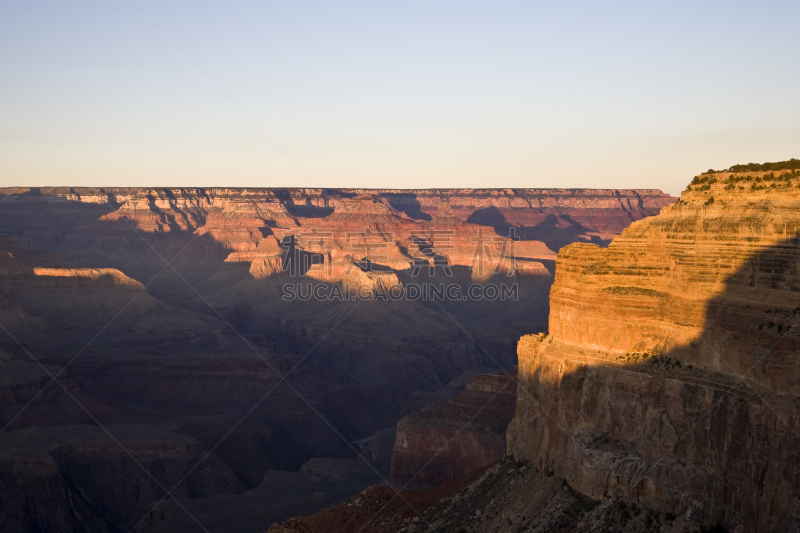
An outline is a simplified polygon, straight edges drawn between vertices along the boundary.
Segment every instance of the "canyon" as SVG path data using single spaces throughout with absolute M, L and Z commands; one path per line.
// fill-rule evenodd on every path
M 477 376 L 463 393 L 403 418 L 398 424 L 392 467 L 393 487 L 373 486 L 340 505 L 274 525 L 269 533 L 436 531 L 619 532 L 790 532 L 800 527 L 800 479 L 797 467 L 799 395 L 796 356 L 798 349 L 797 321 L 800 316 L 800 221 L 796 207 L 800 199 L 800 167 L 780 164 L 778 171 L 749 164 L 736 171 L 710 172 L 696 176 L 678 200 L 653 217 L 634 222 L 606 247 L 576 242 L 559 250 L 551 292 L 548 332 L 524 335 L 518 342 L 518 372 Z M 507 456 L 493 450 L 498 440 L 484 440 L 492 421 L 503 417 L 495 404 L 503 383 L 514 381 L 515 411 L 506 432 Z M 491 398 L 478 399 L 476 389 L 493 391 Z M 437 487 L 410 491 L 416 481 Z M 427 460 L 406 469 L 409 457 Z M 450 476 L 443 470 L 457 466 L 466 467 Z M 456 435 L 450 426 L 469 420 Z M 438 456 L 459 458 L 453 464 Z
M 523 334 L 546 329 L 556 256 L 563 246 L 576 242 L 603 247 L 633 222 L 657 214 L 676 199 L 655 190 L 528 189 L 440 190 L 18 188 L 0 190 L 0 356 L 1 374 L 0 523 L 4 531 L 171 530 L 198 528 L 190 517 L 255 515 L 243 527 L 264 528 L 273 522 L 334 504 L 391 475 L 392 463 L 422 464 L 437 434 L 415 454 L 393 460 L 394 428 L 402 418 L 442 429 L 455 406 L 474 405 L 483 394 L 497 395 L 496 378 L 475 377 L 475 371 L 507 370 L 517 363 L 516 342 Z M 485 457 L 479 453 L 469 469 L 503 453 L 501 422 L 490 424 Z M 441 285 L 453 291 L 438 297 L 408 297 L 414 287 L 436 290 Z M 424 482 L 437 485 L 464 472 L 439 463 L 442 473 Z M 485 292 L 487 287 L 513 288 L 513 297 L 503 300 Z M 225 531 L 234 526 L 222 520 L 211 529 Z M 482 298 L 464 297 L 472 286 Z M 282 486 L 295 487 L 278 498 Z

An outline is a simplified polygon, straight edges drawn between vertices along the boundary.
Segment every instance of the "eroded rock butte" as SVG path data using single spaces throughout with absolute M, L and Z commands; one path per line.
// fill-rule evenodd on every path
M 789 531 L 797 528 L 800 505 L 800 471 L 797 467 L 797 451 L 800 447 L 800 367 L 797 363 L 800 304 L 800 210 L 800 175 L 796 171 L 700 175 L 677 201 L 657 216 L 633 223 L 605 249 L 591 244 L 572 244 L 560 251 L 550 298 L 549 334 L 528 335 L 519 342 L 519 384 L 516 414 L 508 430 L 509 451 L 539 468 L 564 477 L 574 489 L 595 499 L 614 498 L 639 502 L 656 509 L 721 524 L 732 531 Z

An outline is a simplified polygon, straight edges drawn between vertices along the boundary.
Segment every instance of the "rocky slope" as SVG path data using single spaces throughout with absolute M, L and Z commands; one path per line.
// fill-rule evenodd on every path
M 800 485 L 795 452 L 800 444 L 798 338 L 800 231 L 800 174 L 795 171 L 700 175 L 675 203 L 656 216 L 634 223 L 605 249 L 589 244 L 572 244 L 560 252 L 550 299 L 549 335 L 525 336 L 518 346 L 520 381 L 515 419 L 509 427 L 509 449 L 517 458 L 529 460 L 538 468 L 565 477 L 572 488 L 595 499 L 614 497 L 670 512 L 722 524 L 731 531 L 788 531 L 796 529 L 800 520 Z
M 371 487 L 342 504 L 325 509 L 312 515 L 293 518 L 272 526 L 268 533 L 342 533 L 354 531 L 377 533 L 447 531 L 469 532 L 598 533 L 616 532 L 623 533 L 718 533 L 720 527 L 682 516 L 655 511 L 619 500 L 596 501 L 572 490 L 563 478 L 540 472 L 527 463 L 505 458 L 495 464 L 434 489 L 416 490 L 399 490 L 384 486 Z

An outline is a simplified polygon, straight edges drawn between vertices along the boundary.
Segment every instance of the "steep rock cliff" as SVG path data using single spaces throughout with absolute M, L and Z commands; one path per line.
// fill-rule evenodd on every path
M 736 531 L 787 531 L 797 527 L 800 507 L 800 475 L 796 463 L 800 440 L 800 365 L 797 360 L 800 299 L 800 210 L 800 174 L 786 172 L 775 174 L 753 173 L 698 176 L 676 203 L 663 209 L 660 215 L 632 224 L 605 249 L 588 244 L 573 244 L 560 252 L 550 299 L 550 334 L 524 337 L 518 347 L 520 382 L 516 414 L 509 428 L 509 449 L 516 457 L 530 460 L 538 467 L 565 477 L 572 487 L 593 498 L 615 497 L 640 501 L 655 508 L 716 522 Z
M 398 422 L 391 467 L 391 480 L 396 483 L 416 485 L 437 486 L 450 482 L 470 472 L 484 467 L 503 457 L 506 448 L 505 429 L 513 416 L 516 390 L 515 373 L 502 374 L 480 374 L 474 377 L 465 390 L 442 405 L 436 405 L 405 417 Z

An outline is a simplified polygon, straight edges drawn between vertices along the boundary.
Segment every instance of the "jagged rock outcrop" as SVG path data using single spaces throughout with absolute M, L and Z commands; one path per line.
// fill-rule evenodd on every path
M 594 498 L 616 497 L 640 501 L 651 507 L 722 524 L 733 531 L 791 531 L 800 523 L 800 480 L 796 450 L 800 449 L 800 367 L 797 356 L 800 340 L 797 318 L 800 307 L 800 210 L 800 173 L 785 172 L 777 174 L 751 173 L 699 176 L 677 201 L 656 216 L 633 224 L 606 248 L 576 243 L 560 251 L 550 298 L 550 333 L 523 337 L 518 346 L 520 382 L 515 420 L 509 425 L 509 451 L 567 479 L 572 487 Z
M 463 391 L 443 404 L 431 406 L 417 413 L 410 414 L 399 421 L 391 465 L 391 480 L 396 483 L 414 486 L 439 486 L 459 478 L 472 471 L 485 467 L 504 456 L 506 449 L 505 430 L 514 413 L 516 393 L 516 372 L 508 374 L 504 373 L 476 375 Z

